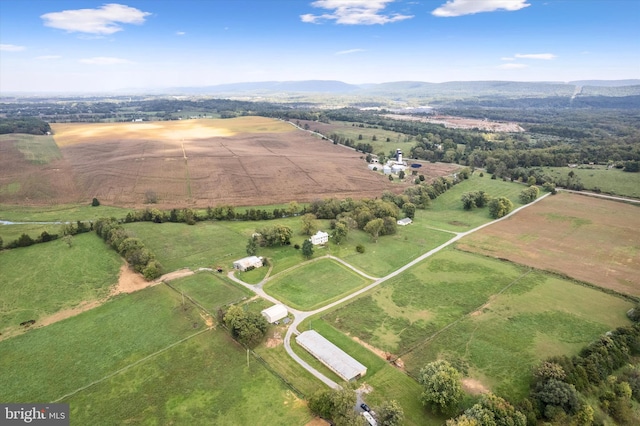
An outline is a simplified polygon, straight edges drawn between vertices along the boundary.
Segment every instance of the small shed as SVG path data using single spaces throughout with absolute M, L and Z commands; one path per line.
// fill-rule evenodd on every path
M 325 244 L 328 242 L 329 234 L 325 232 L 319 230 L 316 234 L 311 236 L 310 240 L 313 245 Z
M 287 317 L 288 312 L 285 306 L 281 304 L 277 304 L 261 311 L 261 313 L 266 319 L 268 323 L 273 323 L 283 318 Z
M 412 223 L 412 219 L 407 217 L 399 220 L 397 220 L 397 225 L 404 226 L 405 226 Z
M 302 333 L 296 337 L 296 342 L 326 366 L 346 381 L 350 381 L 358 379 L 366 374 L 367 368 L 314 330 L 309 330 Z
M 238 260 L 233 262 L 233 267 L 238 270 L 245 271 L 251 267 L 256 268 L 263 266 L 262 259 L 261 257 L 254 256 L 250 256 Z

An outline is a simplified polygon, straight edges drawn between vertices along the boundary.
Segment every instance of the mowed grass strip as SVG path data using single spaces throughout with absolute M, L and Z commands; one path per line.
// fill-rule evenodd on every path
M 421 263 L 384 283 L 371 292 L 336 310 L 326 314 L 324 318 L 335 327 L 387 352 L 401 354 L 418 345 L 444 327 L 468 314 L 487 302 L 489 298 L 516 280 L 523 278 L 528 270 L 506 262 L 497 261 L 477 255 L 460 252 L 449 248 L 440 252 Z
M 267 293 L 287 304 L 297 309 L 310 310 L 317 308 L 347 295 L 353 291 L 370 284 L 371 280 L 366 279 L 338 262 L 324 258 L 304 265 L 274 277 L 263 287 Z
M 73 236 L 71 248 L 60 239 L 27 247 L 0 252 L 0 331 L 19 328 L 19 323 L 34 319 L 37 326 L 40 319 L 64 309 L 74 307 L 84 302 L 92 302 L 108 296 L 111 286 L 117 283 L 119 271 L 123 260 L 92 232 Z
M 235 342 L 221 329 L 207 331 L 107 380 L 64 400 L 71 406 L 70 416 L 73 424 L 96 424 L 96 418 L 102 424 L 185 424 L 194 425 L 205 424 L 228 425 L 304 425 L 313 417 L 303 402 L 251 355 L 247 360 L 246 351 Z
M 160 285 L 130 294 L 120 296 L 98 307 L 67 319 L 0 342 L 0 397 L 1 401 L 52 401 L 115 372 L 204 328 L 199 312 L 190 304 L 182 305 L 180 295 L 166 286 Z
M 468 363 L 472 375 L 497 394 L 516 400 L 527 396 L 531 378 L 531 368 L 539 362 L 551 356 L 576 354 L 585 346 L 602 334 L 617 327 L 630 324 L 624 313 L 634 305 L 629 301 L 536 270 L 526 279 L 519 281 L 502 294 L 492 297 L 488 304 L 402 357 L 408 371 L 415 375 L 428 362 L 441 358 Z
M 236 302 L 244 298 L 252 295 L 249 291 L 233 284 L 215 273 L 205 272 L 200 272 L 190 276 L 174 280 L 170 282 L 171 286 L 189 296 L 210 312 L 215 313 L 217 309 L 230 303 Z

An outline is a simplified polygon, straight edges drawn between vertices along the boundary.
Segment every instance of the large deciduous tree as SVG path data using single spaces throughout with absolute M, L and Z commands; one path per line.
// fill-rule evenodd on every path
M 384 220 L 379 218 L 368 221 L 363 229 L 366 232 L 371 235 L 374 242 L 377 242 L 379 236 L 384 226 Z
M 377 421 L 378 425 L 383 426 L 398 426 L 403 424 L 404 418 L 404 412 L 401 406 L 394 400 L 390 400 L 382 403 L 376 410 L 377 417 Z
M 420 370 L 419 381 L 423 387 L 422 400 L 423 404 L 443 413 L 449 413 L 454 410 L 462 399 L 463 393 L 461 383 L 461 375 L 450 363 L 444 360 L 438 360 L 428 364 Z
M 500 218 L 506 215 L 512 211 L 513 207 L 513 203 L 508 198 L 504 197 L 500 197 L 491 200 L 488 204 L 490 215 L 495 219 Z

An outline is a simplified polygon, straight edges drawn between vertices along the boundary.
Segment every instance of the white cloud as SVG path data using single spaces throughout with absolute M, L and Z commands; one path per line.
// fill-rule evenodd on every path
M 526 2 L 529 0 L 448 0 L 445 4 L 432 11 L 432 15 L 439 17 L 453 17 L 484 12 L 492 12 L 500 10 L 511 11 L 515 11 L 530 6 L 530 4 Z
M 517 54 L 516 53 L 515 58 L 529 59 L 546 60 L 551 60 L 556 58 L 557 57 L 555 54 L 547 53 L 544 53 L 540 54 Z
M 396 0 L 317 0 L 311 3 L 312 7 L 320 8 L 332 11 L 333 12 L 319 15 L 305 14 L 300 16 L 302 22 L 309 23 L 316 23 L 327 20 L 334 20 L 337 24 L 352 25 L 362 25 L 387 24 L 413 18 L 413 15 L 391 14 L 383 14 L 381 13 L 388 5 Z
M 529 65 L 518 63 L 508 63 L 498 66 L 499 69 L 521 69 L 529 67 L 527 66 Z
M 178 36 L 183 36 L 187 33 L 183 31 L 177 31 L 175 34 Z
M 124 5 L 116 4 L 105 4 L 99 8 L 93 9 L 85 9 L 67 10 L 59 12 L 54 12 L 41 15 L 45 26 L 65 30 L 69 32 L 76 32 L 103 35 L 113 34 L 124 29 L 118 24 L 142 24 L 150 13 L 142 11 L 138 9 Z
M 62 56 L 58 55 L 42 55 L 44 56 L 39 56 L 34 59 L 41 60 L 54 60 L 62 58 Z
M 336 55 L 342 55 L 356 53 L 366 51 L 363 49 L 351 49 L 347 50 L 336 52 Z
M 25 50 L 25 47 L 23 46 L 14 45 L 10 44 L 0 44 L 0 51 L 4 51 L 13 52 L 21 51 Z
M 121 58 L 111 57 L 95 57 L 91 58 L 80 59 L 81 64 L 82 63 L 96 65 L 110 65 L 117 64 L 130 63 L 130 61 Z

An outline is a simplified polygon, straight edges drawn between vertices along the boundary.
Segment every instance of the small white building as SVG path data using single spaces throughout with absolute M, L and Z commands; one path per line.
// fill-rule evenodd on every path
M 407 217 L 399 220 L 397 220 L 397 225 L 404 226 L 405 226 L 412 223 L 412 219 Z
M 311 236 L 309 240 L 310 240 L 313 245 L 325 244 L 328 242 L 329 234 L 325 232 L 319 230 L 316 234 Z
M 233 262 L 233 268 L 242 271 L 246 271 L 249 267 L 258 268 L 263 266 L 262 259 L 261 257 L 254 256 L 250 256 L 238 260 Z
M 281 304 L 277 304 L 261 311 L 261 313 L 266 319 L 268 323 L 273 323 L 288 316 L 288 312 L 285 306 Z

